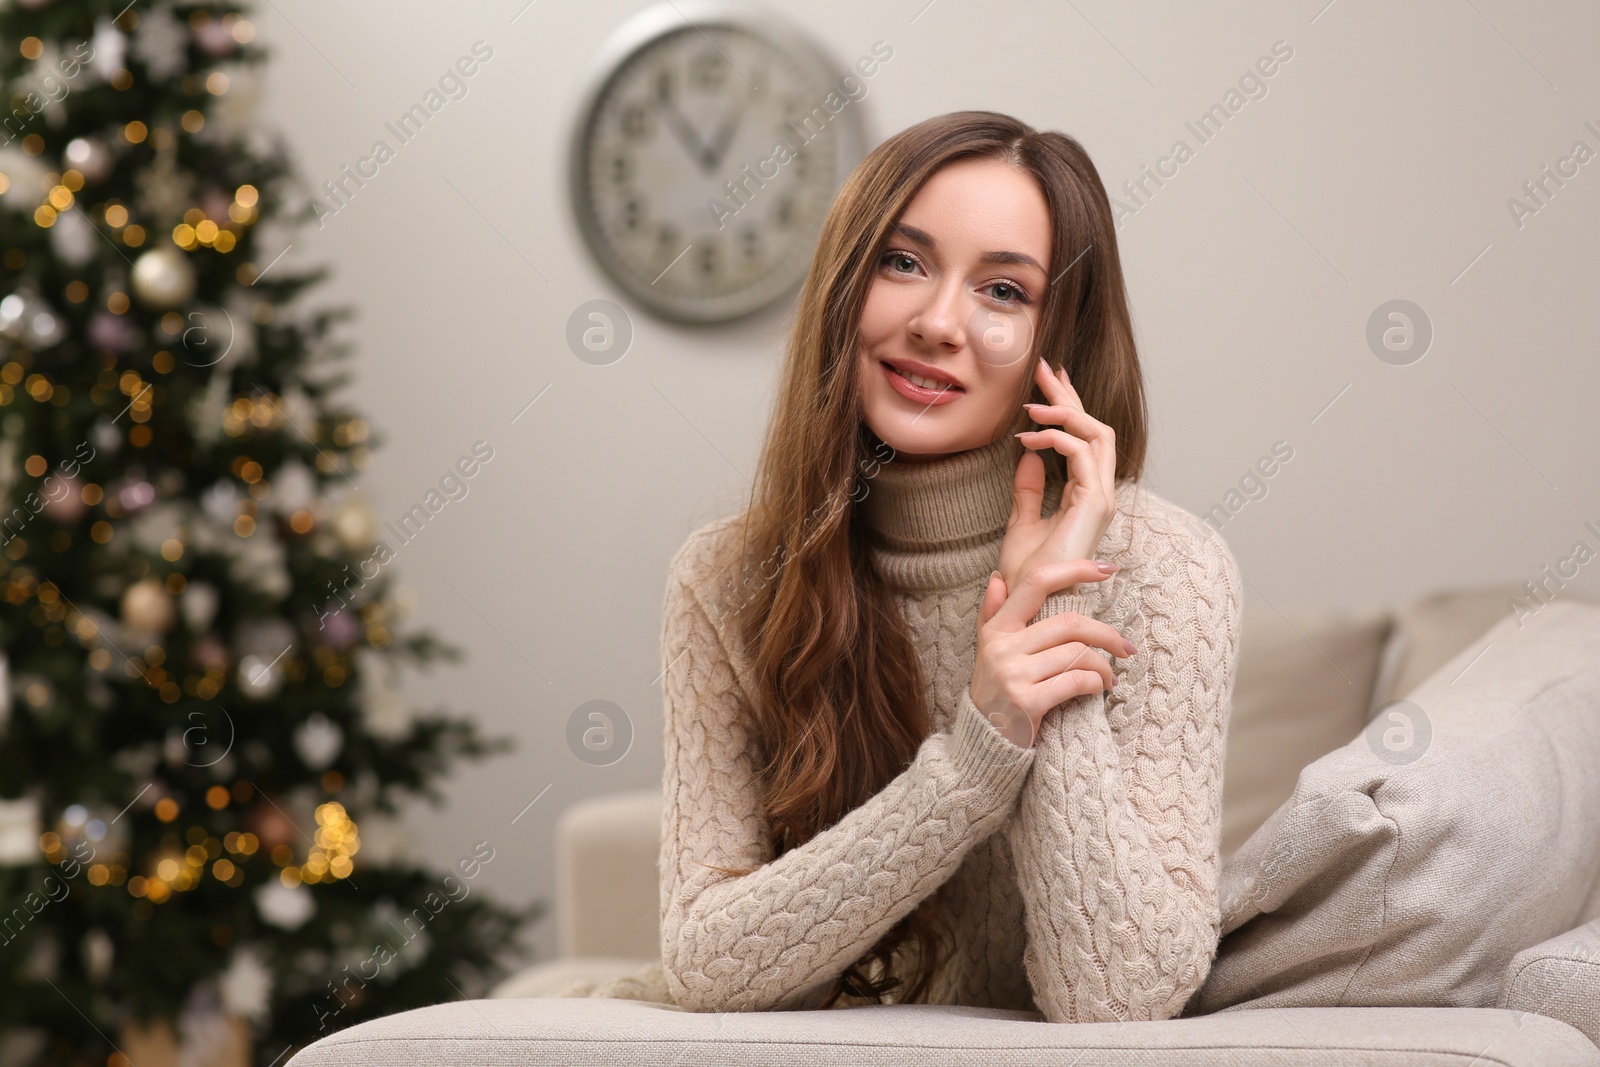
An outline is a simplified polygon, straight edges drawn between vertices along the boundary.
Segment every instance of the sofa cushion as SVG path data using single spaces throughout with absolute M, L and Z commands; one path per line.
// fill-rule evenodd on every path
M 658 855 L 660 846 L 662 797 L 659 788 L 653 786 L 586 799 L 572 804 L 561 813 L 556 824 L 556 908 L 558 957 L 659 958 L 660 944 Z
M 1402 698 L 1456 654 L 1483 636 L 1495 623 L 1514 616 L 1509 604 L 1529 600 L 1515 585 L 1490 585 L 1441 591 L 1416 598 L 1396 611 L 1396 624 L 1385 652 L 1384 667 L 1374 693 L 1372 712 L 1395 699 Z
M 1273 1009 L 1153 1022 L 1051 1024 L 1035 1013 L 980 1008 L 918 1005 L 864 1006 L 818 1011 L 700 1013 L 629 1000 L 543 999 L 460 1001 L 399 1013 L 330 1035 L 294 1055 L 288 1067 L 387 1067 L 399 1063 L 454 1067 L 502 1064 L 586 1067 L 669 1063 L 683 1067 L 804 1063 L 811 1067 L 946 1067 L 1072 1064 L 1207 1067 L 1370 1065 L 1374 1067 L 1487 1067 L 1494 1065 L 1598 1065 L 1600 1049 L 1570 1026 L 1553 1019 L 1492 1009 Z
M 532 965 L 502 980 L 487 995 L 492 998 L 518 998 L 575 995 L 596 995 L 595 991 L 622 983 L 646 968 L 659 965 L 659 960 L 618 957 L 560 957 Z
M 1508 966 L 1497 1007 L 1554 1017 L 1568 1023 L 1600 1046 L 1600 929 L 1600 920 L 1594 920 L 1581 927 L 1519 952 Z
M 1355 737 L 1366 724 L 1376 674 L 1392 622 L 1390 613 L 1380 609 L 1349 613 L 1303 611 L 1287 616 L 1254 600 L 1247 600 L 1243 615 L 1241 644 L 1228 727 L 1223 787 L 1221 859 L 1225 860 L 1290 796 L 1300 769 Z
M 1219 887 L 1224 936 L 1207 981 L 1185 1010 L 1203 1012 L 1267 1006 L 1408 1005 L 1494 1006 L 1505 967 L 1517 952 L 1600 916 L 1600 691 L 1600 605 L 1557 601 L 1520 627 L 1508 616 L 1449 660 L 1402 701 L 1383 708 L 1361 735 L 1302 770 L 1291 797 L 1224 866 Z

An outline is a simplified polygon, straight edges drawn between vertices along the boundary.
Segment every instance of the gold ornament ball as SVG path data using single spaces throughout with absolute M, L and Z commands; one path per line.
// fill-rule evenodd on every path
M 378 528 L 377 515 L 362 498 L 352 495 L 341 502 L 336 508 L 331 520 L 332 527 L 341 544 L 348 550 L 359 551 L 371 547 L 376 540 Z
M 124 623 L 131 628 L 145 632 L 160 634 L 166 632 L 175 621 L 175 605 L 172 597 L 160 580 L 146 576 L 125 589 L 121 603 L 121 612 Z
M 132 284 L 135 293 L 144 304 L 156 308 L 174 308 L 188 301 L 194 293 L 196 280 L 194 268 L 183 252 L 170 245 L 161 245 L 140 255 L 133 265 Z

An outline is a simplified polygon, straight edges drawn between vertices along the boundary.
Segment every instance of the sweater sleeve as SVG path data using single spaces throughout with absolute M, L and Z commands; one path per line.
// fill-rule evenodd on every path
M 1237 564 L 1217 533 L 1162 520 L 1141 527 L 1124 561 L 1127 584 L 1118 601 L 1118 629 L 1139 648 L 1131 659 L 1112 659 L 1116 686 L 1108 693 L 1073 697 L 1045 715 L 1035 741 L 1036 759 L 1005 834 L 1015 862 L 1024 909 L 1025 966 L 1037 1006 L 1052 1023 L 1166 1019 L 1178 1015 L 1208 974 L 1220 934 L 1217 891 L 1223 758 L 1240 629 L 1242 590 Z M 1095 592 L 1050 596 L 1037 619 L 1065 611 L 1093 614 Z
M 663 615 L 665 798 L 660 859 L 662 968 L 676 1004 L 692 1011 L 767 1010 L 817 1007 L 838 975 L 955 872 L 970 849 L 999 828 L 1013 808 L 1034 754 L 1011 743 L 977 711 L 964 687 L 951 731 L 930 734 L 906 769 L 875 795 L 807 842 L 775 858 L 773 840 L 759 805 L 757 748 L 749 734 L 747 710 L 721 628 L 690 589 L 695 574 L 680 574 L 675 560 Z M 758 868 L 742 876 L 727 875 L 712 868 Z

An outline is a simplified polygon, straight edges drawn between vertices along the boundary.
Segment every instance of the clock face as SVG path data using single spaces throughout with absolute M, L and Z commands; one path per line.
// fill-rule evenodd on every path
M 579 117 L 572 159 L 572 195 L 579 223 L 592 251 L 611 278 L 635 300 L 668 319 L 698 322 L 725 320 L 752 312 L 788 292 L 807 272 L 821 223 L 844 177 L 860 157 L 859 102 L 849 102 L 835 114 L 823 104 L 832 92 L 837 105 L 837 75 L 827 60 L 798 42 L 796 32 L 717 5 L 678 4 L 649 10 L 618 32 L 599 82 Z

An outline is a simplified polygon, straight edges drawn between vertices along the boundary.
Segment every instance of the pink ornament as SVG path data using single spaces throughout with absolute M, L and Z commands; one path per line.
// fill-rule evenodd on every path
M 225 671 L 230 661 L 228 650 L 216 635 L 208 633 L 199 638 L 192 647 L 191 653 L 196 665 L 206 670 L 216 669 Z
M 81 496 L 81 482 L 78 478 L 51 473 L 43 479 L 38 491 L 43 501 L 42 512 L 56 522 L 64 524 L 75 522 L 88 510 Z
M 197 44 L 206 54 L 216 57 L 228 55 L 235 50 L 236 43 L 229 28 L 220 19 L 212 19 L 194 31 L 194 36 Z
M 323 615 L 320 619 L 320 630 L 322 639 L 328 646 L 336 651 L 344 651 L 353 646 L 360 635 L 361 627 L 353 612 L 341 608 Z
M 127 319 L 104 310 L 95 312 L 88 326 L 89 339 L 97 346 L 117 352 L 125 352 L 131 350 L 136 342 L 135 330 Z
M 151 483 L 142 480 L 130 480 L 124 483 L 118 491 L 118 501 L 125 512 L 131 513 L 152 503 L 155 498 L 155 492 Z
M 207 218 L 220 223 L 228 220 L 228 210 L 232 202 L 232 196 L 222 190 L 215 187 L 210 187 L 205 190 L 201 197 L 201 206 Z

